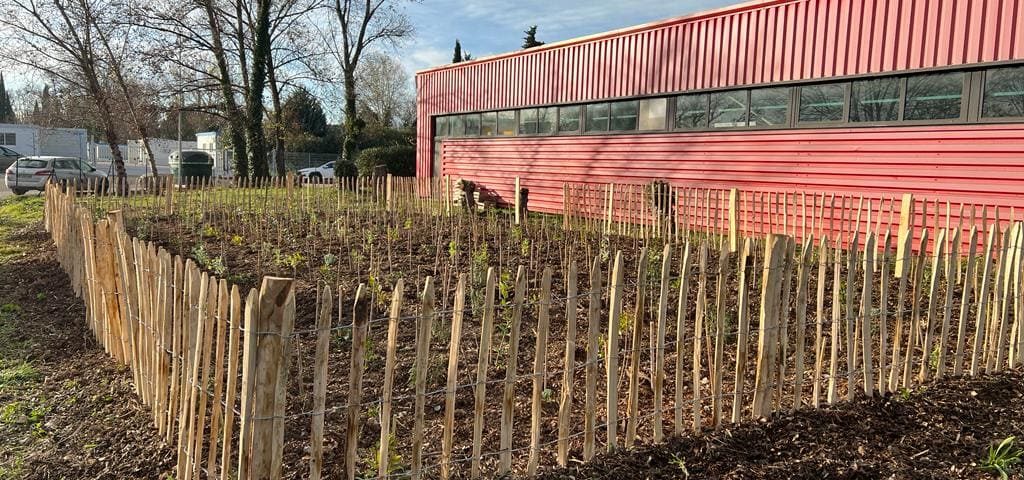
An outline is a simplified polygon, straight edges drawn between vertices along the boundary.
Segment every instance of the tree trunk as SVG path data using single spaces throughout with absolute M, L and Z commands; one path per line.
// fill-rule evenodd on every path
M 358 118 L 355 72 L 353 67 L 344 71 L 345 104 L 344 113 L 345 117 L 344 122 L 344 138 L 342 148 L 342 157 L 344 161 L 351 162 L 355 162 L 356 150 L 356 142 L 362 129 L 362 121 Z
M 272 51 L 267 56 L 268 83 L 271 94 L 274 112 L 273 117 L 274 149 L 274 156 L 276 167 L 276 174 L 282 177 L 286 175 L 286 169 L 284 157 L 284 150 L 280 86 L 276 78 L 276 67 L 274 63 Z
M 247 149 L 245 134 L 246 129 L 242 112 L 235 100 L 231 77 L 222 41 L 222 33 L 216 12 L 211 0 L 204 0 L 202 4 L 206 13 L 211 33 L 211 38 L 213 45 L 213 53 L 216 59 L 219 73 L 219 81 L 221 93 L 224 101 L 224 110 L 229 122 L 230 135 L 233 151 L 233 168 L 235 176 L 239 178 L 245 178 L 249 177 Z
M 266 83 L 266 75 L 267 59 L 270 53 L 269 14 L 271 0 L 258 0 L 257 7 L 257 20 L 254 33 L 253 58 L 249 89 L 246 101 L 247 112 L 246 125 L 246 137 L 248 141 L 248 157 L 253 176 L 257 178 L 264 178 L 269 176 L 266 154 L 266 141 L 263 126 L 263 94 Z
M 95 73 L 91 68 L 85 69 L 88 85 L 95 102 L 103 126 L 104 136 L 109 146 L 117 177 L 116 186 L 116 192 L 121 195 L 127 195 L 128 189 L 127 176 L 123 157 L 119 147 L 119 138 L 115 129 L 109 104 L 106 94 L 101 88 L 96 78 Z

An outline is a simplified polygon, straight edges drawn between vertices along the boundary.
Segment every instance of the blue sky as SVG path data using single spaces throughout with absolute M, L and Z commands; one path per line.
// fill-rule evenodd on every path
M 411 70 L 418 70 L 451 62 L 455 38 L 461 41 L 463 48 L 477 58 L 520 49 L 524 30 L 531 25 L 538 25 L 538 39 L 545 42 L 554 42 L 726 6 L 743 0 L 579 0 L 575 1 L 555 0 L 425 0 L 408 5 L 407 12 L 417 30 L 416 36 L 406 47 L 401 49 L 403 63 Z

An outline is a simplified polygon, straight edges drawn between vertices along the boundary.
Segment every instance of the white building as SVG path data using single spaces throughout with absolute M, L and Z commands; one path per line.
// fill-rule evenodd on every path
M 35 156 L 42 155 L 76 157 L 82 159 L 89 159 L 88 135 L 85 129 L 59 128 L 51 128 L 25 124 L 0 124 L 0 146 L 4 146 L 26 156 Z
M 205 151 L 211 155 L 214 159 L 214 166 L 215 174 L 225 174 L 230 173 L 231 167 L 232 151 L 226 148 L 220 132 L 213 131 L 207 132 L 197 132 L 195 146 L 194 148 Z
M 172 152 L 176 152 L 179 148 L 179 144 L 177 140 L 156 138 L 150 138 L 148 140 L 158 168 L 169 167 L 169 157 Z M 126 162 L 141 165 L 148 165 L 147 153 L 141 140 L 129 140 L 127 145 Z M 197 141 L 182 141 L 180 145 L 182 150 L 191 150 L 199 148 Z

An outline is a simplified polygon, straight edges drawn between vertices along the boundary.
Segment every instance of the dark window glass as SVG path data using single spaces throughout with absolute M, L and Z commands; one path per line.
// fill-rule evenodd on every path
M 516 118 L 515 111 L 501 111 L 497 112 L 498 128 L 498 135 L 505 136 L 514 136 L 516 128 Z
M 904 112 L 904 120 L 926 120 L 955 119 L 961 116 L 962 107 L 964 75 L 962 72 L 947 73 L 912 76 L 907 78 L 906 102 Z
M 815 123 L 828 122 L 840 122 L 844 120 L 843 116 L 845 99 L 845 84 L 823 84 L 800 87 L 799 121 Z
M 16 146 L 16 133 L 5 133 L 0 135 L 0 145 Z
M 537 133 L 537 109 L 532 108 L 530 109 L 524 109 L 519 111 L 519 123 L 518 132 L 522 135 L 531 135 Z
M 554 133 L 556 122 L 556 113 L 557 111 L 555 107 L 550 107 L 546 108 L 539 108 L 537 115 L 537 134 L 549 135 Z
M 764 88 L 751 90 L 750 99 L 750 112 L 749 125 L 764 127 L 789 125 L 790 88 Z
M 899 116 L 900 90 L 900 78 L 887 78 L 857 81 L 852 82 L 851 93 L 850 122 L 876 122 L 897 121 Z
M 47 167 L 47 163 L 45 160 L 31 159 L 24 159 L 18 159 L 16 168 L 23 169 L 39 169 Z
M 435 136 L 440 137 L 445 137 L 449 135 L 449 121 L 448 117 L 435 117 Z
M 747 125 L 747 90 L 743 90 L 710 94 L 710 127 L 715 128 L 743 127 Z
M 495 136 L 497 129 L 497 116 L 496 112 L 488 112 L 481 114 L 481 136 Z
M 467 136 L 476 136 L 480 135 L 480 114 L 469 114 L 464 116 L 465 127 Z
M 1008 67 L 988 70 L 985 75 L 985 80 L 982 116 L 987 118 L 1010 117 L 1024 117 L 1024 67 Z
M 578 132 L 580 129 L 580 121 L 581 107 L 577 105 L 572 106 L 564 106 L 558 108 L 558 132 Z
M 708 94 L 692 94 L 680 96 L 676 98 L 675 124 L 675 128 L 688 130 L 703 129 L 708 127 Z
M 610 131 L 629 131 L 637 129 L 638 115 L 638 101 L 624 101 L 611 103 L 611 110 Z
M 591 104 L 586 107 L 586 113 L 585 130 L 588 132 L 600 132 L 608 130 L 609 112 L 609 103 L 601 103 L 599 104 Z
M 450 119 L 449 135 L 455 137 L 465 136 L 465 124 L 463 116 L 452 116 L 448 118 Z

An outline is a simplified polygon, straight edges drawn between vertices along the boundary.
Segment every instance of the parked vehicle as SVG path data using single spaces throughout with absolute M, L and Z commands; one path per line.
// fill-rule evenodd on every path
M 4 170 L 14 163 L 17 159 L 23 157 L 19 153 L 6 147 L 0 146 L 0 169 L 4 169 Z
M 53 181 L 63 184 L 69 184 L 75 182 L 85 185 L 91 181 L 96 181 L 98 185 L 97 190 L 105 192 L 109 185 L 107 174 L 98 170 L 87 163 L 71 157 L 50 157 L 36 156 L 21 158 L 5 170 L 5 182 L 8 188 L 16 195 L 21 195 L 32 190 L 42 191 L 48 181 Z
M 326 180 L 334 179 L 334 170 L 335 162 L 331 161 L 320 166 L 302 169 L 298 170 L 297 173 L 301 179 L 310 181 L 311 182 L 320 182 Z

